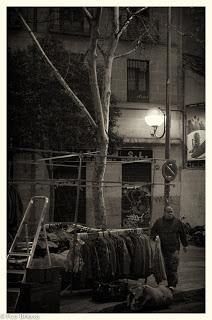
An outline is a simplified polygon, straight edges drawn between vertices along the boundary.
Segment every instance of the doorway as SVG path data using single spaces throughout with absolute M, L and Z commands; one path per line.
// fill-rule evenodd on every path
M 130 163 L 122 164 L 122 226 L 128 228 L 142 228 L 149 227 L 151 219 L 151 162 L 138 162 L 134 161 L 136 162 Z
M 73 179 L 78 179 L 78 161 L 75 162 L 63 162 L 61 166 L 54 167 L 54 179 L 64 179 L 68 182 L 60 185 L 55 186 L 54 195 L 55 200 L 54 211 L 54 222 L 74 222 L 75 209 L 77 196 L 77 181 L 74 183 Z M 86 223 L 86 190 L 85 185 L 86 171 L 86 167 L 85 163 L 82 163 L 81 179 L 83 180 L 82 185 L 80 189 L 79 199 L 78 216 L 77 222 L 84 224 Z

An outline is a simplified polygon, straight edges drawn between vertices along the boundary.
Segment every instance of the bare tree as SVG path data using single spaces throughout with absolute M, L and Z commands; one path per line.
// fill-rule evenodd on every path
M 113 62 L 116 57 L 116 51 L 120 37 L 127 28 L 135 16 L 142 12 L 146 8 L 141 8 L 134 13 L 130 13 L 128 18 L 123 25 L 120 25 L 120 12 L 118 7 L 111 8 L 111 27 L 109 36 L 105 37 L 100 33 L 102 13 L 103 9 L 100 7 L 92 11 L 86 8 L 83 9 L 89 22 L 91 31 L 90 34 L 90 44 L 88 50 L 88 62 L 90 78 L 90 83 L 92 91 L 94 108 L 96 112 L 97 130 L 98 148 L 99 154 L 95 159 L 95 165 L 93 173 L 93 181 L 96 181 L 92 191 L 95 219 L 96 225 L 104 228 L 107 226 L 106 211 L 103 190 L 103 184 L 107 158 L 108 144 L 109 143 L 108 138 L 109 114 L 110 110 L 111 84 L 111 79 Z M 98 52 L 103 56 L 104 76 L 101 97 L 100 94 L 100 90 L 97 75 L 97 64 Z M 101 46 L 100 43 L 100 38 L 101 40 Z
M 49 65 L 55 76 L 65 89 L 67 93 L 79 109 L 79 111 L 84 113 L 90 123 L 96 129 L 98 155 L 95 158 L 95 162 L 93 174 L 93 183 L 92 192 L 93 206 L 95 221 L 95 225 L 104 229 L 107 227 L 106 211 L 104 197 L 104 178 L 106 166 L 109 140 L 108 136 L 111 90 L 111 78 L 114 59 L 130 54 L 142 46 L 142 38 L 143 34 L 138 35 L 137 40 L 133 42 L 133 49 L 121 54 L 116 54 L 116 52 L 120 38 L 130 25 L 134 18 L 142 14 L 146 7 L 130 10 L 130 8 L 123 8 L 127 13 L 127 17 L 123 23 L 121 23 L 119 7 L 104 8 L 100 7 L 94 8 L 84 8 L 82 9 L 90 25 L 90 40 L 87 52 L 87 58 L 91 90 L 92 94 L 96 117 L 95 122 L 85 107 L 74 93 L 47 56 L 40 45 L 38 40 L 21 14 L 17 13 L 46 61 Z M 101 88 L 98 80 L 97 69 L 97 61 L 100 55 L 103 57 L 103 79 Z M 103 10 L 110 10 L 108 25 L 109 27 L 106 33 L 103 27 L 102 23 L 104 19 L 102 20 Z M 144 33 L 148 33 L 149 29 L 145 26 Z

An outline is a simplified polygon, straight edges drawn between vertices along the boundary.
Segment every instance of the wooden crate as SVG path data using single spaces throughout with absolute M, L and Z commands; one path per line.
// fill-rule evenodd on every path
M 62 269 L 63 268 L 55 266 L 57 267 L 38 268 L 28 268 L 26 274 L 26 282 L 32 283 L 31 282 L 41 283 L 50 282 L 60 278 L 61 276 L 61 271 Z
M 56 268 L 50 268 L 46 269 L 34 269 L 31 273 L 29 270 L 27 281 L 22 285 L 21 292 L 19 307 L 19 312 L 28 313 L 26 312 L 33 313 L 56 313 L 60 312 L 60 298 L 61 282 L 60 269 Z

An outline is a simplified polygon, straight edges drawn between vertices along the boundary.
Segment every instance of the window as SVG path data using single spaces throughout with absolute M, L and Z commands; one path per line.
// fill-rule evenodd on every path
M 127 63 L 127 82 L 128 88 L 127 97 L 128 101 L 136 102 L 139 101 L 144 102 L 148 102 L 149 100 L 149 62 L 147 61 L 135 60 L 128 60 Z
M 149 162 L 147 163 L 136 162 L 132 163 L 127 163 L 122 165 L 122 179 L 124 183 L 135 182 L 151 182 L 151 163 Z
M 83 11 L 79 8 L 73 8 L 67 7 L 69 8 L 54 8 L 50 9 L 51 20 L 50 27 L 50 31 L 60 32 L 65 33 L 80 34 L 84 33 L 84 16 Z

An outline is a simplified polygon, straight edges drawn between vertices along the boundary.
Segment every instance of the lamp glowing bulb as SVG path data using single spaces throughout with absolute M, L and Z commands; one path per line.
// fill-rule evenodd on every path
M 162 111 L 158 108 L 153 108 L 149 110 L 148 111 L 146 117 L 145 115 L 145 120 L 148 126 L 149 125 L 151 127 L 158 127 L 163 123 L 164 119 L 164 115 Z

